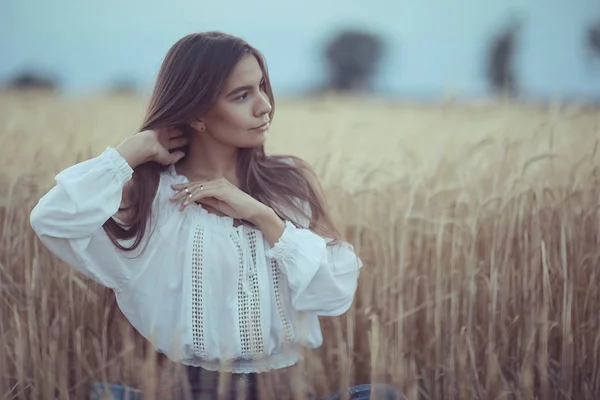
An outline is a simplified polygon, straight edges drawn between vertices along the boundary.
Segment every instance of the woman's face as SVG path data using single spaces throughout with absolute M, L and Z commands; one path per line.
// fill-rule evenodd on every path
M 246 55 L 241 59 L 225 82 L 224 86 L 214 106 L 204 115 L 200 119 L 205 128 L 204 134 L 209 134 L 216 140 L 224 144 L 240 148 L 260 147 L 266 140 L 269 123 L 269 114 L 272 108 L 265 90 L 263 73 L 257 60 L 254 55 Z

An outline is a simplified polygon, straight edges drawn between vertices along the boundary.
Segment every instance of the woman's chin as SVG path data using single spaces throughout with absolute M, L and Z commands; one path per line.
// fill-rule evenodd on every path
M 237 147 L 242 148 L 253 148 L 262 146 L 266 142 L 267 138 L 266 132 L 264 132 L 259 135 L 255 134 L 252 134 L 256 136 L 250 140 L 248 140 L 244 143 L 241 144 Z
M 253 142 L 253 147 L 264 144 L 266 142 L 268 135 L 268 131 L 269 130 L 258 133 L 253 133 L 254 137 L 255 135 Z

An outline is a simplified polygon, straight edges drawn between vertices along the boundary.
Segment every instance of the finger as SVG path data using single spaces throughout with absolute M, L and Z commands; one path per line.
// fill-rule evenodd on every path
M 207 180 L 205 181 L 201 181 L 189 182 L 177 184 L 173 184 L 172 183 L 171 188 L 178 191 L 181 190 L 185 189 L 186 187 L 190 189 L 204 185 L 205 187 L 213 181 L 209 181 Z
M 191 191 L 191 197 L 189 194 L 183 202 L 188 204 L 192 202 L 201 200 L 202 199 L 211 197 L 221 201 L 225 201 L 224 190 L 220 187 L 214 186 L 208 188 L 204 187 L 203 189 L 196 188 Z
M 198 202 L 202 204 L 207 205 L 211 207 L 220 211 L 219 205 L 222 203 L 220 201 L 212 197 L 204 197 L 206 198 L 199 199 Z
M 171 127 L 173 128 L 168 128 L 167 133 L 168 138 L 171 139 L 175 138 L 184 134 L 178 129 L 176 128 Z
M 168 141 L 168 148 L 171 149 L 181 147 L 187 144 L 188 143 L 188 139 L 186 137 L 180 136 L 173 139 L 170 139 L 169 143 Z
M 203 191 L 207 189 L 206 186 L 208 182 L 201 182 L 199 183 L 193 183 L 172 185 L 173 190 L 174 189 L 179 191 L 169 199 L 173 200 L 171 201 L 176 201 L 184 198 L 198 191 Z M 200 186 L 202 186 L 202 190 L 200 190 Z M 187 193 L 186 189 L 187 187 Z
M 205 189 L 201 190 L 197 189 L 191 192 L 191 197 L 189 194 L 180 206 L 180 210 L 183 210 L 187 206 L 195 202 L 200 201 L 205 198 L 212 197 L 218 198 L 219 192 L 218 194 L 218 189 Z
M 212 197 L 206 197 L 201 199 L 200 199 L 196 202 L 204 207 L 208 207 L 218 211 L 222 213 L 226 214 L 220 206 L 224 203 Z
M 159 137 L 163 137 L 170 138 L 171 136 L 171 129 L 173 128 L 163 127 L 161 128 L 156 128 L 153 130 L 157 133 Z
M 185 153 L 181 151 L 177 151 L 170 154 L 171 162 L 171 164 L 175 164 L 185 156 Z
M 178 209 L 179 211 L 183 211 L 185 208 L 186 207 L 191 204 L 195 201 L 197 201 L 198 200 L 194 199 L 196 197 L 193 192 L 190 192 L 189 195 L 184 196 L 183 202 L 182 200 L 180 203 Z
M 212 197 L 205 197 L 203 198 L 197 200 L 197 201 L 203 204 L 214 206 L 217 202 L 218 204 L 218 200 Z

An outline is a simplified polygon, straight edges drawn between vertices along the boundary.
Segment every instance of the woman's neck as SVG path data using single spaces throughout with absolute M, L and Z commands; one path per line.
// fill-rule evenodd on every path
M 190 181 L 209 180 L 224 178 L 228 179 L 232 183 L 238 186 L 237 172 L 236 170 L 239 148 L 230 146 L 217 141 L 209 134 L 204 133 L 202 134 L 195 134 L 190 143 L 188 152 L 184 160 L 179 163 L 176 168 L 178 174 L 185 175 Z

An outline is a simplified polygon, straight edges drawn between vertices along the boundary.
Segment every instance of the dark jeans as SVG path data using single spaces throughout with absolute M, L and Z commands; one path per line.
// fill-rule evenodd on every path
M 232 400 L 236 399 L 257 400 L 261 399 L 257 374 L 221 374 L 217 372 L 208 371 L 201 368 L 188 367 L 187 372 L 190 391 L 180 392 L 175 396 L 183 400 Z M 378 400 L 406 400 L 399 390 L 390 385 L 382 384 L 365 384 L 352 387 L 342 392 L 338 392 L 327 396 L 318 398 L 307 393 L 306 400 L 340 400 L 343 396 L 343 392 L 348 393 L 350 400 L 369 400 L 374 391 Z M 142 394 L 140 390 L 121 385 L 111 384 L 106 385 L 96 381 L 92 386 L 91 399 L 101 399 L 101 393 L 109 391 L 115 400 L 142 400 Z M 274 395 L 268 396 L 279 399 L 291 398 L 291 382 L 285 381 L 278 384 Z M 223 397 L 218 397 L 220 388 Z
M 193 400 L 215 399 L 219 399 L 218 394 L 219 379 L 224 375 L 217 372 L 207 371 L 200 368 L 188 367 L 188 377 L 191 389 Z M 227 374 L 226 377 L 225 395 L 224 399 L 231 400 L 237 399 L 256 400 L 260 399 L 258 385 L 258 380 L 256 374 Z M 401 400 L 406 399 L 395 387 L 385 384 L 364 384 L 350 387 L 345 392 L 349 394 L 349 400 L 366 400 L 371 399 L 372 392 L 376 392 L 376 399 L 381 400 Z M 307 394 L 307 400 L 338 400 L 343 398 L 343 392 L 338 392 L 328 396 L 317 398 Z M 287 393 L 282 393 L 276 394 L 277 398 L 283 398 L 288 396 L 292 390 L 288 388 Z
M 350 388 L 346 391 L 349 395 L 349 400 L 366 400 L 371 399 L 371 395 L 375 392 L 377 400 L 406 400 L 406 397 L 402 395 L 398 389 L 391 385 L 383 384 L 363 384 L 361 385 L 357 385 Z M 339 400 L 343 398 L 342 393 L 339 392 L 332 395 L 316 399 L 319 400 Z
M 250 400 L 259 400 L 258 391 L 257 379 L 255 374 L 222 374 L 218 372 L 210 371 L 197 367 L 187 367 L 188 380 L 190 385 L 192 400 L 224 399 L 231 400 L 241 399 Z M 219 397 L 219 385 L 224 386 L 221 389 L 221 397 Z

